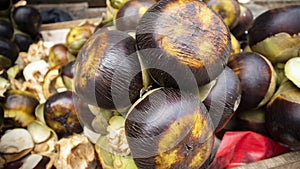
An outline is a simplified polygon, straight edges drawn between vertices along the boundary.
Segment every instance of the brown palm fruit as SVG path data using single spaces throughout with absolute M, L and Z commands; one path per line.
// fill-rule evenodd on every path
M 244 111 L 258 108 L 266 104 L 270 99 L 274 93 L 276 88 L 276 74 L 272 65 L 270 61 L 263 56 L 259 54 L 252 52 L 243 52 L 232 56 L 228 64 L 228 65 L 238 76 L 241 83 L 241 87 L 242 93 L 241 102 L 238 108 L 238 111 Z
M 230 39 L 230 33 L 222 18 L 211 9 L 204 3 L 196 0 L 181 1 L 176 0 L 160 1 L 150 7 L 140 20 L 136 30 L 136 39 L 142 63 L 148 71 L 153 80 L 161 86 L 180 88 L 183 90 L 192 90 L 213 80 L 223 71 L 227 63 L 230 53 L 231 48 Z
M 152 0 L 130 0 L 120 7 L 116 15 L 115 24 L 117 29 L 123 31 L 131 31 L 135 32 L 136 26 L 137 26 L 140 19 L 150 6 L 151 6 L 156 2 Z
M 44 107 L 44 116 L 46 124 L 56 132 L 58 137 L 60 138 L 65 137 L 71 135 L 75 133 L 79 133 L 83 130 L 78 119 L 73 100 L 73 92 L 71 91 L 63 91 L 65 92 L 56 93 L 49 97 L 46 101 Z
M 35 96 L 31 93 L 27 91 L 17 90 L 10 90 L 5 94 L 5 99 L 3 104 L 4 110 L 4 117 L 8 119 L 12 119 L 15 123 L 16 121 L 16 126 L 26 127 L 29 123 L 36 119 L 34 114 L 35 110 L 35 109 L 39 102 Z
M 265 119 L 266 127 L 273 138 L 278 141 L 289 146 L 291 148 L 296 150 L 300 150 L 300 135 L 299 130 L 300 124 L 299 120 L 300 110 L 300 89 L 295 86 L 291 81 L 286 81 L 281 84 L 277 91 L 267 106 L 267 110 L 265 115 Z
M 125 131 L 131 154 L 138 168 L 160 168 L 164 169 L 177 168 L 182 168 L 197 169 L 202 166 L 209 157 L 211 153 L 214 140 L 213 129 L 210 117 L 203 103 L 194 94 L 185 93 L 173 88 L 157 88 L 147 93 L 131 107 L 126 117 L 125 124 Z
M 226 67 L 222 73 L 217 77 L 215 84 L 203 102 L 204 104 L 207 108 L 210 115 L 215 128 L 215 132 L 218 132 L 225 127 L 225 126 L 228 122 L 233 116 L 239 105 L 241 100 L 241 90 L 240 81 L 238 77 L 233 71 L 233 70 L 228 67 Z
M 271 61 L 272 63 L 285 62 L 292 57 L 299 56 L 300 38 L 299 39 L 300 26 L 299 28 L 300 20 L 300 5 L 294 5 L 272 9 L 269 10 L 256 17 L 251 27 L 248 32 L 248 43 L 252 51 L 259 53 L 263 55 Z
M 75 93 L 84 101 L 89 104 L 98 106 L 105 109 L 117 109 L 121 112 L 128 108 L 138 97 L 143 86 L 140 63 L 136 53 L 135 44 L 135 40 L 129 35 L 127 33 L 116 30 L 108 30 L 100 29 L 84 44 L 77 57 L 78 57 L 75 64 L 74 81 Z

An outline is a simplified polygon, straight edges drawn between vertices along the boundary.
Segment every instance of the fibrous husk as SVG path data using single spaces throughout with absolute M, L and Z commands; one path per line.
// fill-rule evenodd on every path
M 90 169 L 94 167 L 95 167 L 95 162 L 94 157 L 95 159 L 94 149 L 93 145 L 89 142 L 88 138 L 82 135 L 76 134 L 75 134 L 65 138 L 63 138 L 59 140 L 56 146 L 57 151 L 58 155 L 56 160 L 53 165 L 57 168 L 66 169 L 72 169 L 76 168 L 85 169 Z
M 34 147 L 34 143 L 30 134 L 26 129 L 20 128 L 16 128 L 6 132 L 1 138 L 0 143 L 0 153 L 2 154 L 2 158 L 5 159 L 6 163 L 9 162 L 15 161 L 23 157 L 29 153 L 33 148 Z

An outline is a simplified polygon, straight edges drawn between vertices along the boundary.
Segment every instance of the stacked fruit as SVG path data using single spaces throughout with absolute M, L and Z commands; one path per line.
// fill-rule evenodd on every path
M 235 123 L 231 130 L 250 130 L 262 133 L 292 148 L 297 148 L 299 143 L 297 113 L 298 95 L 299 75 L 294 73 L 298 64 L 299 48 L 299 31 L 298 22 L 285 22 L 283 18 L 288 15 L 299 22 L 299 6 L 287 7 L 271 10 L 258 17 L 253 22 L 253 15 L 247 7 L 234 0 L 206 0 L 205 4 L 223 19 L 221 24 L 214 20 L 208 11 L 205 16 L 193 11 L 206 11 L 192 1 L 179 2 L 175 1 L 162 1 L 158 2 L 148 1 L 149 6 L 143 6 L 146 1 L 129 1 L 122 6 L 114 18 L 114 27 L 117 31 L 100 30 L 88 40 L 79 53 L 75 70 L 75 92 L 90 108 L 92 114 L 89 119 L 85 118 L 86 114 L 79 113 L 83 125 L 101 134 L 96 146 L 101 164 L 105 167 L 128 166 L 141 168 L 158 166 L 166 168 L 171 167 L 186 167 L 193 168 L 192 158 L 196 157 L 199 166 L 203 165 L 211 152 L 209 145 L 211 132 L 219 136 L 226 130 L 228 126 L 224 129 L 225 124 L 233 117 L 230 123 Z M 196 153 L 194 135 L 189 135 L 197 124 L 197 117 L 186 121 L 187 117 L 182 114 L 188 114 L 196 103 L 189 99 L 186 94 L 196 96 L 204 105 L 206 110 L 200 110 L 202 118 L 208 129 L 198 127 L 198 136 L 203 137 L 202 132 L 206 133 L 206 142 L 202 141 L 202 146 L 198 147 L 201 155 Z M 224 34 L 231 37 L 230 45 L 224 38 Z M 222 25 L 227 24 L 227 29 L 222 33 Z M 127 140 L 128 146 L 123 141 L 119 144 L 118 140 L 124 140 L 124 136 Z M 120 31 L 124 31 L 133 35 L 134 39 Z M 283 99 L 285 103 L 274 104 Z M 181 106 L 177 107 L 178 96 Z M 274 61 L 273 56 L 279 57 Z M 290 108 L 284 104 L 291 104 Z M 287 127 L 292 124 L 296 127 Z M 129 160 L 133 158 L 134 164 Z
M 294 6 L 270 10 L 254 19 L 250 9 L 234 0 L 206 0 L 202 2 L 195 0 L 163 0 L 158 2 L 149 0 L 131 0 L 127 1 L 108 1 L 108 10 L 97 30 L 93 24 L 85 24 L 71 28 L 66 38 L 66 43 L 56 44 L 49 46 L 41 41 L 30 46 L 27 53 L 19 53 L 17 62 L 1 69 L 0 86 L 1 101 L 0 110 L 0 127 L 2 136 L 0 142 L 0 167 L 31 168 L 35 167 L 50 168 L 95 168 L 95 157 L 98 161 L 101 168 L 206 168 L 212 160 L 215 135 L 222 137 L 223 132 L 229 130 L 250 130 L 262 133 L 295 149 L 299 147 L 298 118 L 299 108 L 299 36 L 300 6 Z M 286 16 L 291 17 L 293 22 L 285 21 Z
M 175 1 L 169 0 L 156 2 L 152 1 L 141 1 L 133 0 L 125 3 L 118 11 L 114 19 L 114 26 L 100 29 L 91 36 L 78 53 L 75 65 L 74 82 L 74 90 L 79 99 L 83 101 L 78 108 L 79 119 L 84 126 L 101 135 L 96 144 L 96 151 L 101 164 L 105 168 L 141 168 L 145 167 L 178 168 L 197 168 L 207 165 L 211 154 L 214 140 L 214 133 L 221 130 L 232 116 L 240 102 L 241 94 L 240 82 L 237 75 L 227 66 L 228 60 L 233 53 L 230 30 L 221 17 L 203 2 L 195 1 Z M 89 111 L 80 111 L 81 107 L 88 107 Z
M 83 135 L 81 135 L 83 129 L 78 120 L 73 101 L 73 95 L 71 81 L 73 74 L 73 65 L 78 51 L 82 44 L 87 40 L 94 30 L 96 26 L 87 24 L 70 29 L 65 44 L 54 44 L 43 42 L 40 38 L 38 42 L 32 42 L 23 52 L 14 42 L 20 30 L 24 30 L 32 31 L 31 38 L 38 36 L 40 27 L 39 21 L 34 19 L 40 18 L 40 14 L 34 13 L 38 11 L 30 6 L 17 6 L 12 7 L 10 16 L 16 16 L 12 23 L 21 27 L 15 28 L 13 37 L 9 40 L 5 40 L 1 47 L 1 52 L 5 52 L 1 56 L 0 69 L 0 131 L 1 135 L 0 144 L 0 168 L 32 168 L 36 167 L 49 168 L 53 167 L 60 168 L 74 168 L 74 166 L 81 166 L 81 168 L 87 168 L 95 165 L 95 154 L 89 152 L 95 150 L 90 141 Z M 75 153 L 78 159 L 71 162 L 67 160 Z M 27 17 L 31 18 L 32 20 L 25 19 Z M 12 56 L 15 60 L 10 60 Z M 15 48 L 11 47 L 13 44 Z
M 271 137 L 280 142 L 287 145 L 293 149 L 299 149 L 300 139 L 298 130 L 300 129 L 298 117 L 300 112 L 299 105 L 299 83 L 300 75 L 298 71 L 299 67 L 299 51 L 300 47 L 299 32 L 300 31 L 299 22 L 300 6 L 295 5 L 281 8 L 272 9 L 258 16 L 253 22 L 251 27 L 248 32 L 248 44 L 251 52 L 245 52 L 235 55 L 231 61 L 229 61 L 229 65 L 237 74 L 241 80 L 242 92 L 242 97 L 241 104 L 238 109 L 235 123 L 240 126 L 243 124 L 244 129 L 256 131 Z
M 14 1 L 9 0 L 1 1 L 0 18 L 0 40 L 1 56 L 0 58 L 1 62 L 0 66 L 6 68 L 14 64 L 18 56 L 18 52 L 26 52 L 32 43 L 38 41 L 39 37 L 39 33 L 42 21 L 41 16 L 38 10 L 32 6 L 22 5 L 16 5 Z

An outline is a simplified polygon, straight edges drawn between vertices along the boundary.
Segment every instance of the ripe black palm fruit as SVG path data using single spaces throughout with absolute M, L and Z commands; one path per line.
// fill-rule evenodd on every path
M 13 42 L 19 47 L 21 53 L 22 52 L 27 52 L 29 48 L 29 47 L 33 42 L 33 41 L 32 37 L 27 34 L 23 33 L 15 33 Z
M 0 22 L 0 36 L 1 38 L 5 38 L 9 40 L 11 40 L 13 37 L 14 30 L 12 24 L 9 22 L 5 20 L 1 19 Z
M 19 51 L 19 49 L 17 45 L 9 40 L 2 38 L 0 38 L 0 68 L 7 68 L 12 65 L 17 59 Z
M 16 7 L 13 11 L 12 16 L 12 19 L 15 24 L 16 28 L 22 31 L 23 32 L 28 34 L 32 37 L 36 37 L 39 33 L 42 22 L 42 20 L 40 12 L 35 8 L 31 6 L 27 5 L 23 6 Z

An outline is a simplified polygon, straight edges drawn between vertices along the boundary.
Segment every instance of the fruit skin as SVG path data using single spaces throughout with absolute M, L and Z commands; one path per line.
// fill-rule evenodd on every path
M 53 67 L 57 65 L 63 65 L 68 63 L 69 62 L 68 53 L 68 49 L 66 45 L 62 43 L 58 43 L 51 47 L 50 50 L 48 60 L 50 66 Z
M 241 97 L 241 90 L 240 81 L 238 77 L 233 71 L 233 70 L 228 67 L 227 66 L 221 74 L 220 74 L 216 80 L 216 83 L 208 95 L 203 102 L 204 104 L 207 108 L 210 115 L 215 128 L 215 132 L 219 132 L 225 126 L 235 113 L 235 112 L 238 107 L 240 103 Z
M 231 32 L 231 55 L 237 54 L 241 52 L 241 46 L 239 40 L 237 40 L 237 39 Z
M 138 98 L 143 85 L 141 73 L 141 68 L 137 55 L 136 57 L 135 41 L 131 36 L 124 32 L 113 30 L 102 30 L 100 29 L 86 42 L 78 54 L 75 66 L 74 78 L 75 88 L 75 92 L 78 96 L 89 104 L 95 105 L 105 109 L 117 109 L 121 111 L 127 108 Z
M 178 90 L 171 88 L 160 88 L 145 94 L 143 99 L 142 99 L 129 110 L 125 122 L 125 131 L 131 154 L 138 168 L 155 168 L 159 169 L 178 168 L 199 168 L 206 160 L 210 156 L 214 139 L 212 125 L 207 111 L 204 105 L 195 95 L 181 92 Z
M 11 40 L 13 37 L 14 30 L 12 24 L 10 22 L 0 19 L 0 36 L 1 38 L 5 38 L 9 40 Z
M 32 37 L 36 37 L 40 31 L 42 20 L 40 12 L 35 8 L 31 6 L 27 5 L 23 6 L 16 7 L 13 11 L 12 16 L 12 19 L 14 23 L 16 26 L 16 28 L 28 34 Z
M 116 15 L 116 21 L 115 19 L 116 27 L 117 29 L 123 31 L 135 31 L 136 27 L 137 26 L 140 19 L 149 7 L 153 5 L 156 2 L 152 0 L 130 0 L 120 7 Z
M 259 53 L 263 55 L 269 59 L 272 63 L 283 62 L 287 61 L 291 57 L 299 56 L 299 52 L 298 52 L 300 44 L 299 36 L 300 30 L 299 23 L 300 25 L 300 5 L 292 5 L 289 6 L 271 9 L 267 11 L 256 17 L 248 31 L 248 43 L 252 51 Z
M 300 125 L 300 89 L 295 86 L 291 81 L 286 81 L 281 84 L 277 91 L 269 103 L 268 103 L 265 116 L 266 126 L 271 136 L 276 140 L 280 142 L 289 146 L 290 148 L 298 150 L 300 149 L 300 135 L 299 131 Z
M 10 118 L 15 122 L 17 126 L 25 127 L 31 122 L 36 119 L 35 118 L 34 113 L 36 107 L 39 103 L 39 102 L 35 96 L 31 93 L 27 91 L 17 90 L 10 90 L 6 93 L 5 98 L 3 104 L 4 108 L 5 118 Z
M 291 35 L 292 35 L 296 34 L 300 32 L 300 30 L 299 26 L 295 26 L 300 24 L 300 19 L 299 21 L 300 15 L 300 7 L 298 4 L 297 6 L 293 6 L 278 8 L 272 9 L 267 11 L 256 18 L 249 31 L 249 45 L 254 45 L 270 36 L 274 35 L 281 32 L 286 32 Z M 268 31 L 268 33 L 267 34 L 264 32 Z M 258 33 L 260 34 L 258 35 L 254 35 Z M 288 18 L 290 19 L 285 19 Z
M 91 130 L 95 132 L 96 132 L 93 128 L 92 124 L 93 120 L 97 117 L 90 111 L 88 104 L 87 104 L 74 93 L 73 94 L 73 99 L 74 105 L 78 119 L 82 127 L 86 127 Z
M 74 60 L 66 64 L 61 66 L 60 71 L 60 75 L 62 78 L 64 84 L 69 90 L 73 90 L 74 88 L 74 84 L 73 86 L 74 82 L 73 81 L 75 68 L 74 66 L 76 61 Z
M 136 36 L 137 46 L 139 50 L 142 61 L 151 76 L 160 86 L 180 88 L 184 90 L 188 90 L 205 84 L 216 78 L 222 72 L 226 65 L 230 52 L 230 34 L 228 28 L 223 21 L 221 17 L 214 12 L 203 3 L 195 0 L 182 1 L 176 0 L 168 0 L 164 1 L 160 1 L 149 8 L 140 21 L 136 30 Z M 212 22 L 205 22 L 209 19 Z M 179 86 L 184 85 L 184 89 Z
M 90 28 L 86 26 L 77 26 L 70 28 L 70 29 L 66 37 L 66 44 L 67 46 L 71 45 L 74 41 L 81 39 L 88 39 L 92 34 L 92 32 Z
M 267 103 L 275 92 L 276 84 L 276 74 L 272 65 L 265 57 L 259 54 L 252 52 L 242 52 L 231 57 L 228 63 L 228 67 L 230 67 L 238 76 L 240 80 L 241 84 L 242 95 L 240 104 L 237 111 L 245 111 L 261 107 Z
M 3 63 L 5 62 L 0 63 L 0 68 L 6 68 L 12 65 L 17 59 L 19 53 L 19 49 L 17 45 L 9 40 L 2 38 L 0 38 L 0 56 L 5 57 L 11 63 Z
M 239 3 L 235 0 L 204 0 L 205 3 L 217 13 L 222 17 L 227 26 L 231 29 L 232 29 L 238 24 L 239 20 L 240 12 L 240 8 Z
M 68 48 L 68 50 L 72 55 L 77 56 L 77 55 L 79 51 L 86 41 L 90 38 L 93 33 L 91 27 L 88 25 L 84 25 L 80 26 L 76 26 L 71 28 L 66 36 L 66 45 Z
M 252 131 L 270 137 L 270 135 L 268 131 L 267 130 L 265 120 L 265 111 L 266 113 L 265 106 L 261 108 L 248 111 L 240 112 L 236 112 L 235 115 L 236 115 L 234 128 L 235 131 Z
M 243 34 L 250 28 L 254 17 L 252 12 L 249 7 L 245 6 L 246 5 L 239 4 L 240 8 L 240 14 L 237 25 L 233 28 L 231 29 L 231 33 L 236 37 L 239 39 L 240 39 Z
M 77 114 L 74 106 L 73 99 L 73 92 L 69 91 L 64 91 L 66 92 L 62 92 L 54 94 L 47 99 L 44 106 L 44 115 L 46 123 L 46 124 L 56 132 L 59 138 L 65 137 L 73 134 L 74 133 L 79 133 L 83 130 L 77 117 Z
M 14 39 L 13 41 L 19 48 L 21 53 L 22 52 L 27 52 L 29 48 L 29 46 L 33 43 L 33 39 L 31 38 L 32 37 L 24 33 L 17 33 L 14 35 Z

